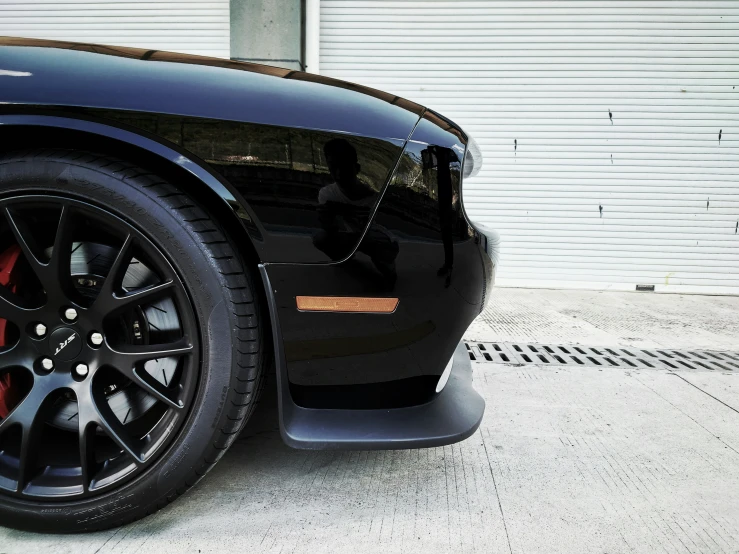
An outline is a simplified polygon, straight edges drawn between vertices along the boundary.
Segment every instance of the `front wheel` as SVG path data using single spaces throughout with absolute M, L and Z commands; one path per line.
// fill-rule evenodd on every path
M 59 532 L 97 530 L 126 523 L 161 508 L 197 482 L 225 452 L 252 411 L 262 372 L 262 330 L 252 280 L 234 246 L 205 210 L 175 186 L 127 162 L 85 152 L 46 150 L 8 154 L 0 158 L 0 522 L 14 527 Z

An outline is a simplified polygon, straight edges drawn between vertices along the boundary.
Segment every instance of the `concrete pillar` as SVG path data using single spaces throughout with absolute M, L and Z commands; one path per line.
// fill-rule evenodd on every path
M 248 61 L 297 70 L 303 70 L 302 41 L 302 0 L 230 0 L 230 11 L 231 58 L 244 61 Z

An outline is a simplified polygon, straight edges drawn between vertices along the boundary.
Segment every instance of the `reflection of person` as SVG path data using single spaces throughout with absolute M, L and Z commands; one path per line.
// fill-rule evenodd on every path
M 318 217 L 322 228 L 313 237 L 313 244 L 333 260 L 339 260 L 350 253 L 361 237 L 377 197 L 376 192 L 363 183 L 358 177 L 361 168 L 355 148 L 345 139 L 333 139 L 325 144 L 324 151 L 329 171 L 335 182 L 320 188 L 318 195 Z M 395 272 L 394 261 L 398 252 L 398 245 L 381 226 L 373 224 L 359 246 L 358 250 L 368 255 L 377 269 L 386 277 L 395 282 Z
M 358 240 L 365 226 L 375 199 L 375 193 L 357 178 L 361 167 L 358 163 L 356 149 L 345 139 L 333 139 L 325 144 L 324 152 L 329 170 L 334 182 L 321 188 L 318 195 L 318 215 L 322 230 L 315 235 L 313 241 L 315 245 L 332 259 L 339 259 L 347 255 Z

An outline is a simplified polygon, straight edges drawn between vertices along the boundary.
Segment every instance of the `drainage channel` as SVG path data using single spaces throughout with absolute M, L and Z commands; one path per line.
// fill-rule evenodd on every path
M 518 366 L 527 365 L 587 367 L 613 367 L 637 369 L 690 370 L 739 372 L 739 352 L 692 350 L 654 349 L 560 345 L 529 343 L 515 343 L 465 342 L 471 360 L 482 363 L 488 362 Z

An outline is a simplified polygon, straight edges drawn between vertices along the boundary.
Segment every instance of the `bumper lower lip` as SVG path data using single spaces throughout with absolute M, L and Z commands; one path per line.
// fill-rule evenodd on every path
M 472 369 L 470 359 L 464 344 L 460 342 L 454 353 L 452 367 L 448 382 L 441 392 L 426 404 L 405 408 L 378 410 L 323 410 L 302 408 L 283 398 L 280 414 L 281 433 L 285 443 L 294 448 L 319 450 L 330 449 L 365 450 L 421 448 L 442 446 L 458 442 L 471 436 L 479 427 L 485 408 L 485 401 L 472 387 Z

